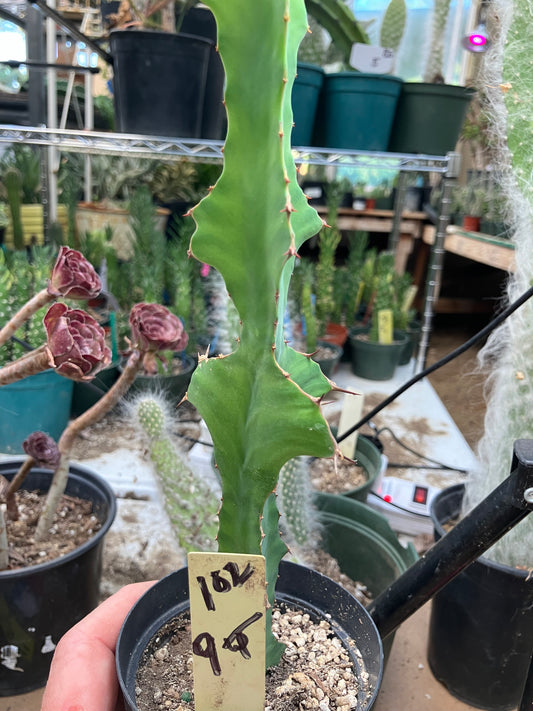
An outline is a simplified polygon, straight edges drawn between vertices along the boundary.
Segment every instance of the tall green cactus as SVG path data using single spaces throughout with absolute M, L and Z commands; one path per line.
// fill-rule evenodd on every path
M 4 176 L 4 180 L 11 216 L 13 235 L 14 248 L 17 250 L 24 250 L 24 236 L 21 215 L 22 187 L 22 177 L 20 171 L 14 167 L 6 169 Z
M 308 28 L 304 0 L 272 0 L 258 3 L 247 0 L 207 0 L 218 24 L 218 45 L 226 73 L 225 101 L 228 117 L 223 171 L 212 192 L 192 211 L 197 227 L 190 246 L 195 257 L 215 267 L 222 275 L 243 324 L 238 348 L 225 358 L 201 359 L 189 387 L 188 397 L 201 413 L 212 435 L 221 480 L 223 501 L 219 515 L 219 549 L 224 552 L 263 553 L 267 559 L 268 595 L 272 602 L 278 563 L 285 550 L 278 533 L 278 517 L 272 498 L 283 463 L 298 455 L 332 456 L 335 443 L 319 408 L 320 399 L 331 387 L 315 362 L 286 346 L 282 329 L 289 281 L 298 249 L 304 240 L 319 232 L 322 222 L 299 188 L 290 143 L 292 121 L 291 100 L 298 45 Z M 267 665 L 275 664 L 282 653 L 270 630 L 267 634 Z

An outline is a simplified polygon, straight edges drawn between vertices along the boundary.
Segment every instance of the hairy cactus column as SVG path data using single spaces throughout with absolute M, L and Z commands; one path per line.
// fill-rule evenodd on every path
M 286 347 L 281 331 L 289 281 L 298 247 L 321 228 L 323 222 L 309 205 L 297 183 L 290 143 L 292 120 L 290 95 L 295 75 L 297 48 L 308 27 L 303 0 L 272 0 L 264 4 L 244 0 L 208 0 L 218 25 L 218 45 L 226 73 L 225 103 L 228 115 L 228 131 L 224 151 L 224 170 L 212 191 L 192 212 L 197 225 L 190 249 L 196 258 L 216 268 L 223 277 L 242 321 L 241 339 L 235 352 L 222 358 L 201 359 L 190 384 L 188 396 L 203 417 L 211 433 L 222 484 L 222 501 L 218 539 L 221 552 L 265 553 L 271 601 L 279 562 L 286 548 L 279 541 L 277 514 L 271 504 L 281 466 L 291 458 L 305 454 L 327 457 L 333 453 L 335 443 L 319 410 L 320 398 L 331 388 L 316 363 Z M 269 634 L 266 663 L 275 663 L 280 653 Z M 262 543 L 263 534 L 274 550 L 270 553 Z M 261 530 L 263 510 L 268 497 L 269 502 Z
M 193 474 L 176 448 L 169 435 L 170 424 L 172 417 L 169 404 L 160 397 L 153 395 L 140 395 L 129 404 L 128 409 L 135 423 L 148 438 L 150 455 L 161 485 L 166 510 L 178 542 L 185 551 L 210 550 L 214 547 L 217 525 L 218 499 L 205 483 Z
M 494 0 L 490 5 L 492 16 L 491 33 L 494 45 L 485 56 L 480 79 L 490 103 L 488 114 L 491 119 L 492 141 L 499 151 L 494 163 L 502 171 L 500 177 L 512 228 L 511 238 L 515 248 L 515 272 L 510 275 L 507 285 L 507 298 L 510 303 L 530 287 L 533 268 L 533 137 L 531 130 L 531 117 L 533 110 L 533 74 L 531 70 L 531 42 L 526 29 L 533 24 L 533 6 L 529 0 Z M 529 300 L 492 334 L 480 355 L 482 361 L 491 368 L 487 383 L 487 406 L 483 436 L 478 446 L 479 470 L 471 473 L 466 483 L 465 509 L 469 510 L 485 497 L 508 476 L 511 466 L 514 440 L 521 438 L 533 439 L 533 363 L 530 344 L 533 338 L 533 302 Z M 498 563 L 529 568 L 533 565 L 533 517 L 530 516 L 511 530 L 485 555 Z

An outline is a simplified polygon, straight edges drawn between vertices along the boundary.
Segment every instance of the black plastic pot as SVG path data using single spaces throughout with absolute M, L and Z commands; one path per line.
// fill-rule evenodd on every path
M 71 407 L 71 416 L 76 417 L 80 415 L 95 404 L 112 387 L 119 375 L 119 364 L 118 361 L 111 364 L 99 372 L 91 382 L 74 382 Z
M 345 644 L 363 689 L 368 688 L 367 696 L 358 703 L 357 711 L 366 711 L 374 705 L 381 683 L 383 664 L 381 640 L 368 614 L 358 601 L 339 585 L 319 573 L 298 565 L 283 561 L 280 566 L 280 572 L 276 589 L 276 598 L 305 610 L 315 619 L 327 618 L 333 629 Z M 163 625 L 189 608 L 187 568 L 183 568 L 164 578 L 155 585 L 135 604 L 125 621 L 118 639 L 116 651 L 117 672 L 127 711 L 137 711 L 135 700 L 135 679 L 140 658 L 149 641 Z M 361 654 L 365 669 L 361 668 L 361 663 L 350 648 L 349 642 L 353 638 Z M 368 683 L 364 679 L 364 672 L 368 673 Z
M 116 511 L 115 495 L 106 481 L 85 467 L 71 465 L 66 494 L 92 501 L 94 513 L 102 524 L 100 530 L 88 541 L 77 549 L 56 560 L 21 569 L 0 572 L 0 645 L 1 649 L 0 680 L 0 696 L 11 696 L 28 692 L 46 685 L 54 647 L 64 633 L 98 605 L 104 537 L 113 522 Z M 22 486 L 26 489 L 48 491 L 52 472 L 35 467 Z M 8 479 L 13 477 L 21 463 L 20 459 L 0 462 L 0 473 Z
M 341 358 L 343 350 L 339 345 L 325 341 L 317 341 L 321 349 L 322 356 L 317 353 L 317 355 L 312 356 L 312 359 L 319 364 L 323 374 L 328 378 L 332 377 L 337 368 Z M 324 355 L 326 350 L 329 355 Z
M 184 33 L 174 34 L 152 31 L 119 30 L 110 33 L 110 51 L 113 58 L 114 73 L 113 88 L 117 130 L 122 132 L 188 138 L 220 138 L 220 127 L 215 131 L 210 122 L 212 107 L 221 105 L 223 97 L 223 79 L 216 85 L 209 71 L 212 54 L 215 50 L 213 41 Z M 213 91 L 213 105 L 207 103 L 208 85 Z
M 163 375 L 151 375 L 137 374 L 129 390 L 129 394 L 135 394 L 141 392 L 161 392 L 165 394 L 174 401 L 179 402 L 185 394 L 189 385 L 192 375 L 197 365 L 196 361 L 191 356 L 185 355 L 177 355 L 176 358 L 183 358 L 183 368 L 181 372 L 175 374 Z
M 533 585 L 528 571 L 498 564 L 482 557 L 473 563 L 433 597 L 430 621 L 428 649 L 428 660 L 434 676 L 446 686 L 452 695 L 471 705 L 492 711 L 504 711 L 515 708 L 520 702 L 531 658 L 533 634 Z M 432 500 L 431 513 L 437 540 L 445 534 L 444 524 L 459 515 L 465 486 L 461 484 L 447 488 Z

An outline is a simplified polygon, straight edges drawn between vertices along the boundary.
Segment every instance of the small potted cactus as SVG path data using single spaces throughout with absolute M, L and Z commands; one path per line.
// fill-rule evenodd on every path
M 403 315 L 404 307 L 398 304 L 398 294 L 404 291 L 397 286 L 402 283 L 394 269 L 394 254 L 382 251 L 372 262 L 373 268 L 367 273 L 365 285 L 370 293 L 366 317 L 369 324 L 352 328 L 350 332 L 352 371 L 357 376 L 373 380 L 386 380 L 393 377 L 396 367 L 399 363 L 404 349 L 409 341 L 407 334 L 395 326 L 395 310 Z
M 288 347 L 283 330 L 289 282 L 300 245 L 320 229 L 322 222 L 299 188 L 290 143 L 292 120 L 290 94 L 296 71 L 297 47 L 307 28 L 304 0 L 277 0 L 260 4 L 241 1 L 210 0 L 209 4 L 217 20 L 219 49 L 226 72 L 225 102 L 228 115 L 223 171 L 216 185 L 192 212 L 197 228 L 191 240 L 190 254 L 219 271 L 238 311 L 242 325 L 238 345 L 230 355 L 211 358 L 201 356 L 186 395 L 206 422 L 212 437 L 222 492 L 217 539 L 219 554 L 265 556 L 266 578 L 262 587 L 269 602 L 265 608 L 264 660 L 267 668 L 278 666 L 285 650 L 272 631 L 273 607 L 280 597 L 309 610 L 310 602 L 320 618 L 327 601 L 339 595 L 343 602 L 328 608 L 331 619 L 340 624 L 339 613 L 347 604 L 351 612 L 342 621 L 358 620 L 359 629 L 365 629 L 371 641 L 363 662 L 371 682 L 357 702 L 361 709 L 371 707 L 379 685 L 381 654 L 363 609 L 346 592 L 318 574 L 281 560 L 287 551 L 280 534 L 275 495 L 280 469 L 286 461 L 300 455 L 334 456 L 336 443 L 320 411 L 321 400 L 332 385 L 309 356 Z M 125 622 L 117 644 L 117 668 L 127 710 L 139 709 L 136 676 L 140 656 L 159 626 L 172 619 L 176 601 L 185 604 L 188 593 L 186 573 L 178 571 L 153 586 L 132 609 Z M 253 697 L 242 691 L 243 708 L 263 708 L 264 698 L 259 687 Z M 250 173 L 261 155 L 261 171 Z M 164 611 L 154 621 L 154 609 Z M 355 635 L 352 624 L 348 636 Z
M 182 337 L 182 322 L 158 304 L 138 304 L 131 310 L 132 353 L 120 378 L 103 398 L 81 416 L 69 422 L 57 442 L 43 431 L 29 432 L 23 444 L 26 460 L 4 460 L 0 467 L 0 529 L 3 534 L 0 544 L 0 596 L 7 608 L 0 621 L 0 637 L 5 641 L 0 669 L 0 695 L 11 695 L 30 691 L 45 684 L 53 651 L 61 635 L 98 604 L 103 540 L 113 521 L 116 506 L 113 492 L 107 483 L 87 468 L 70 465 L 70 454 L 75 437 L 84 429 L 102 418 L 126 392 L 145 356 L 155 351 L 174 347 Z M 78 251 L 61 247 L 47 286 L 37 293 L 0 328 L 0 347 L 6 343 L 30 317 L 44 306 L 51 304 L 44 317 L 46 340 L 44 344 L 0 368 L 0 387 L 49 370 L 71 380 L 88 382 L 110 362 L 111 353 L 106 343 L 104 330 L 87 312 L 60 302 L 56 298 L 87 300 L 100 293 L 101 283 L 95 271 Z M 46 496 L 39 498 L 38 492 L 47 492 Z M 45 407 L 54 408 L 52 399 Z

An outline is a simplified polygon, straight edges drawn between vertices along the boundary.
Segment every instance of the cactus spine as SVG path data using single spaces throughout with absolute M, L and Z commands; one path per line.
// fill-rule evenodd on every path
M 147 395 L 141 395 L 130 404 L 136 423 L 148 438 L 150 455 L 163 492 L 165 507 L 178 542 L 185 551 L 213 550 L 217 528 L 217 518 L 218 500 L 214 493 L 201 481 L 196 477 L 184 461 L 168 434 L 168 425 L 167 404 L 158 397 Z

